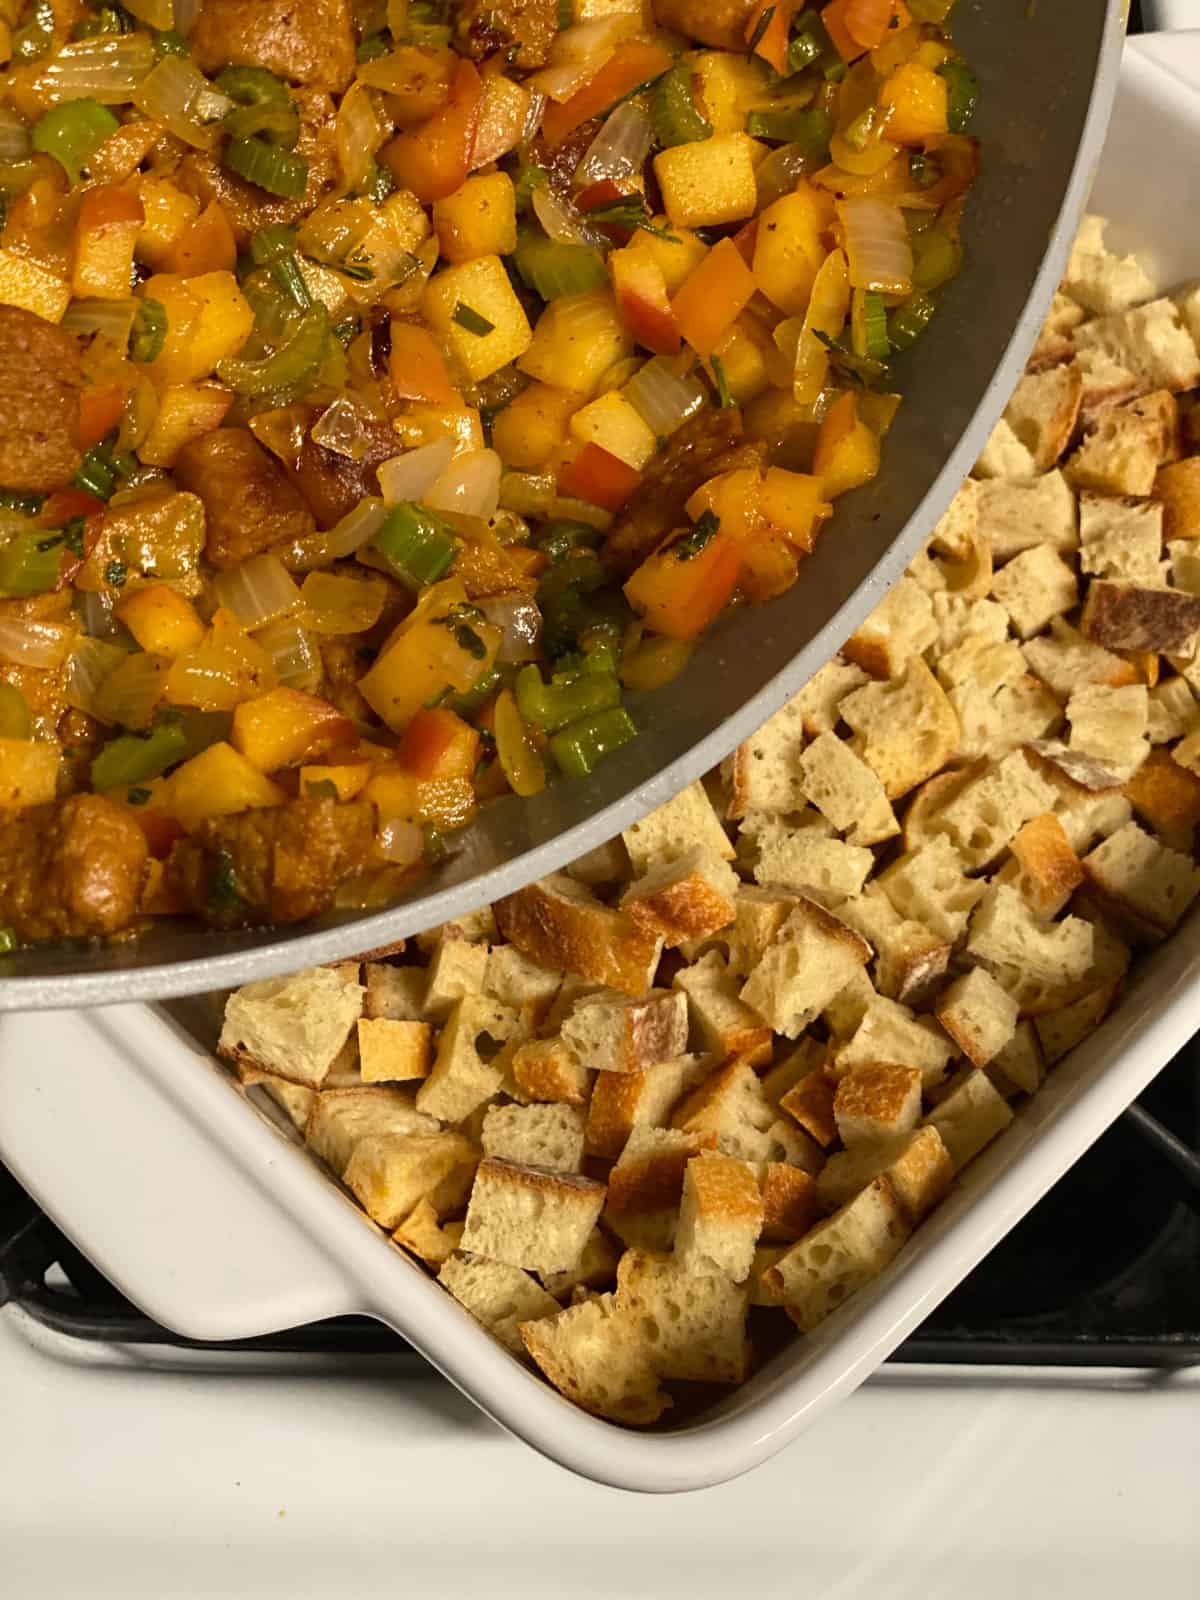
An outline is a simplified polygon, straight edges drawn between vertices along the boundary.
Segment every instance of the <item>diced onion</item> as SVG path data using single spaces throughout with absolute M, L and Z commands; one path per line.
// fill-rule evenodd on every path
M 378 621 L 383 608 L 385 597 L 384 587 L 377 582 L 320 571 L 307 576 L 301 591 L 305 625 L 316 633 L 349 634 L 366 631 Z
M 379 854 L 392 864 L 404 866 L 417 863 L 423 855 L 424 841 L 422 830 L 409 820 L 401 817 L 381 818 L 376 837 L 376 843 Z
M 254 638 L 272 660 L 279 683 L 292 688 L 311 691 L 319 686 L 322 676 L 321 658 L 314 637 L 294 617 L 284 617 L 270 623 L 255 632 Z
M 120 646 L 97 638 L 88 637 L 78 641 L 69 659 L 65 688 L 65 698 L 68 705 L 91 715 L 96 714 L 98 692 L 105 679 L 127 658 L 128 652 Z
M 456 513 L 489 521 L 498 508 L 502 463 L 496 451 L 486 449 L 464 453 L 453 460 L 423 495 L 423 502 L 432 509 Z
M 139 109 L 178 138 L 198 149 L 210 150 L 215 142 L 217 128 L 206 123 L 202 110 L 215 92 L 189 59 L 169 54 L 164 56 L 139 86 L 133 100 Z M 129 38 L 143 38 L 143 35 L 130 35 Z
M 902 211 L 898 205 L 872 197 L 841 200 L 837 205 L 837 211 L 844 230 L 850 287 L 905 296 L 912 291 L 913 253 Z
M 384 502 L 388 505 L 424 499 L 426 493 L 448 467 L 454 454 L 454 440 L 444 437 L 384 462 L 378 467 L 378 477 Z
M 798 179 L 817 164 L 800 143 L 784 144 L 773 151 L 756 167 L 755 178 L 759 211 L 794 190 Z
M 548 188 L 534 190 L 532 201 L 533 210 L 549 238 L 557 243 L 580 244 L 595 243 L 594 237 L 583 226 L 574 212 Z
M 121 632 L 113 616 L 117 596 L 110 590 L 96 591 L 78 591 L 76 600 L 84 633 L 97 639 L 113 639 Z
M 29 619 L 0 617 L 0 659 L 24 667 L 38 669 L 51 669 L 60 666 L 70 653 L 78 632 L 70 625 L 40 622 Z
M 556 495 L 556 481 L 553 473 L 524 473 L 507 470 L 502 476 L 500 490 L 500 505 L 521 515 L 546 516 Z
M 135 92 L 144 81 L 154 65 L 153 44 L 148 34 L 140 32 L 118 35 L 101 35 L 65 44 L 50 61 L 38 83 L 46 101 L 57 102 L 88 97 L 110 106 L 137 100 Z M 178 57 L 166 56 L 160 66 L 172 61 L 182 66 Z
M 148 728 L 163 697 L 164 681 L 172 664 L 166 657 L 146 652 L 126 653 L 124 659 L 99 685 L 95 699 L 95 715 L 102 721 L 135 730 Z
M 218 573 L 212 582 L 217 603 L 232 612 L 246 629 L 254 629 L 296 609 L 300 603 L 300 591 L 276 555 L 265 553 L 252 558 L 233 569 Z
M 528 145 L 539 131 L 546 110 L 546 95 L 531 89 L 528 105 L 521 131 L 520 141 L 521 145 Z M 526 84 L 527 89 L 531 85 Z
M 355 81 L 342 99 L 335 122 L 335 143 L 344 186 L 349 192 L 359 190 L 365 184 L 374 155 L 384 140 L 387 130 L 377 112 L 374 100 L 365 82 Z
M 387 513 L 384 501 L 377 497 L 366 497 L 323 536 L 331 559 L 342 559 L 352 555 L 372 538 L 382 525 Z
M 28 158 L 30 151 L 30 137 L 28 127 L 16 113 L 7 108 L 0 108 L 0 162 L 7 163 L 19 162 Z
M 510 593 L 481 598 L 477 603 L 488 621 L 502 629 L 502 638 L 496 659 L 502 665 L 520 663 L 537 659 L 542 626 L 542 614 L 537 604 L 528 594 Z
M 74 334 L 88 336 L 99 334 L 110 340 L 123 352 L 127 344 L 141 302 L 131 298 L 115 300 L 93 299 L 74 299 L 69 305 L 60 326 Z
M 693 372 L 681 377 L 670 358 L 658 356 L 646 362 L 624 385 L 623 392 L 656 437 L 666 437 L 675 431 L 705 403 L 706 395 L 703 385 Z
M 534 92 L 558 103 L 564 103 L 570 99 L 595 76 L 613 54 L 613 49 L 601 52 L 593 58 L 580 61 L 568 61 L 543 68 L 526 80 L 526 86 Z
M 579 188 L 603 179 L 620 180 L 642 172 L 650 149 L 653 133 L 651 120 L 645 110 L 634 101 L 626 101 L 617 107 L 608 118 L 576 168 L 574 182 Z
M 311 439 L 324 448 L 353 461 L 360 461 L 367 453 L 369 442 L 360 411 L 354 399 L 347 395 L 342 395 L 326 408 L 311 429 Z

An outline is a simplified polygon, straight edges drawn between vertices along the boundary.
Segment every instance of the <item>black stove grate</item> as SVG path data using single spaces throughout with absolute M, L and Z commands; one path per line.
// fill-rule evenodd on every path
M 1200 1035 L 1123 1115 L 890 1359 L 901 1362 L 1138 1367 L 1173 1367 L 1200 1363 L 1200 1103 Z M 338 1318 L 254 1339 L 211 1345 L 181 1338 L 143 1315 L 104 1280 L 0 1165 L 0 1306 L 11 1302 L 51 1329 L 84 1341 L 279 1354 L 367 1355 L 404 1353 L 409 1347 L 391 1330 L 365 1317 Z

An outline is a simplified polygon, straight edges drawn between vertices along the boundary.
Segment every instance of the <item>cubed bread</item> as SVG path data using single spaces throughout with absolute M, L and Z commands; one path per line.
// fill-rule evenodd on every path
M 521 1324 L 560 1314 L 561 1308 L 557 1301 L 525 1271 L 509 1265 L 458 1252 L 447 1257 L 438 1274 L 438 1282 L 479 1322 L 513 1353 L 523 1357 L 527 1351 L 520 1330 Z
M 1151 745 L 1161 745 L 1182 738 L 1195 731 L 1200 724 L 1200 706 L 1188 681 L 1181 675 L 1162 680 L 1147 692 L 1149 700 L 1147 734 Z
M 877 775 L 891 801 L 905 794 L 941 768 L 955 750 L 960 735 L 957 719 L 944 692 L 920 656 L 911 658 L 902 677 L 885 682 L 871 682 L 851 693 L 838 707 L 855 735 L 857 751 Z
M 607 1294 L 583 1301 L 552 1316 L 519 1325 L 524 1347 L 545 1376 L 566 1398 L 593 1414 L 632 1426 L 654 1423 L 673 1402 L 661 1388 L 650 1360 L 650 1347 L 641 1332 L 638 1317 L 618 1310 L 614 1295 Z
M 1008 1104 L 995 1088 L 984 1070 L 974 1069 L 929 1113 L 925 1123 L 936 1128 L 947 1150 L 955 1172 L 959 1172 L 1013 1120 L 1013 1114 Z
M 425 1079 L 430 1072 L 433 1050 L 431 1025 L 425 1022 L 361 1018 L 356 1025 L 361 1079 L 364 1084 Z
M 577 1262 L 605 1203 L 605 1185 L 574 1174 L 551 1172 L 486 1156 L 479 1164 L 468 1205 L 462 1249 L 543 1275 L 570 1270 Z
M 318 1092 L 284 1079 L 250 1069 L 245 1077 L 239 1070 L 239 1077 L 245 1087 L 258 1086 L 279 1109 L 295 1129 L 303 1136 L 318 1096 Z
M 431 959 L 442 944 L 454 940 L 490 944 L 496 942 L 497 930 L 493 909 L 490 905 L 485 905 L 415 935 L 415 943 L 426 959 Z
M 833 1112 L 840 1138 L 847 1148 L 889 1140 L 910 1132 L 920 1119 L 922 1107 L 922 1075 L 919 1067 L 882 1061 L 855 1065 L 838 1079 L 833 1105 Z
M 767 1070 L 760 1078 L 763 1093 L 770 1104 L 778 1105 L 785 1094 L 805 1077 L 822 1066 L 826 1049 L 822 1042 L 810 1036 L 806 1036 L 778 1063 Z
M 362 986 L 329 968 L 316 968 L 290 976 L 248 983 L 232 993 L 226 1002 L 223 1023 L 217 1048 L 221 1057 L 310 1088 L 319 1088 L 362 1013 L 364 994 Z
M 431 1135 L 440 1131 L 439 1123 L 433 1118 L 418 1112 L 411 1094 L 403 1090 L 376 1086 L 324 1092 L 316 1096 L 305 1131 L 306 1142 L 311 1152 L 340 1178 L 358 1141 L 369 1136 L 414 1134 Z
M 996 601 L 943 592 L 933 595 L 933 612 L 939 631 L 932 651 L 933 659 L 940 665 L 946 655 L 970 638 L 979 638 L 991 643 L 1003 643 L 1008 635 L 1008 615 Z
M 512 1054 L 510 1069 L 515 1087 L 520 1095 L 530 1102 L 558 1102 L 578 1106 L 587 1105 L 594 1073 L 581 1063 L 567 1044 L 557 1037 L 519 1042 Z
M 778 1295 L 767 1283 L 767 1275 L 791 1247 L 789 1243 L 779 1244 L 761 1244 L 756 1248 L 750 1273 L 745 1284 L 750 1306 L 758 1308 L 778 1308 L 782 1305 Z
M 831 1040 L 840 1041 L 850 1038 L 860 1025 L 877 992 L 867 969 L 861 968 L 856 970 L 849 982 L 822 1008 L 821 1019 L 828 1028 Z
M 658 1063 L 672 1060 L 686 1053 L 688 1037 L 687 998 L 676 990 L 651 991 L 639 999 L 601 993 L 581 1000 L 561 1025 L 560 1036 L 585 1066 L 599 1072 L 627 1073 L 640 1072 Z
M 716 1150 L 717 1134 L 709 1132 L 694 1133 L 674 1128 L 667 1129 L 640 1125 L 634 1127 L 610 1175 L 604 1216 L 606 1224 L 624 1243 L 650 1249 L 670 1250 L 674 1240 L 685 1171 L 689 1161 L 703 1150 Z
M 1078 417 L 1083 388 L 1081 372 L 1075 362 L 1066 362 L 1022 375 L 1005 409 L 1004 418 L 1032 458 L 1034 472 L 1043 473 L 1053 467 L 1069 443 Z
M 665 1126 L 673 1108 L 683 1093 L 686 1080 L 702 1057 L 683 1057 L 653 1065 L 640 1072 L 616 1073 L 597 1073 L 587 1113 L 585 1144 L 588 1153 L 610 1161 L 618 1159 L 632 1130 L 638 1125 Z
M 650 868 L 676 859 L 698 846 L 721 859 L 730 860 L 735 852 L 702 784 L 696 781 L 644 818 L 628 827 L 622 835 L 635 878 L 641 878 Z
M 704 1051 L 723 1061 L 733 1056 L 757 1066 L 770 1062 L 772 1050 L 771 1028 L 763 1018 L 739 997 L 739 984 L 728 975 L 726 965 L 718 952 L 711 951 L 691 966 L 680 970 L 673 979 L 674 986 L 686 995 L 691 1025 Z
M 443 941 L 438 947 L 430 964 L 424 1004 L 424 1015 L 439 1022 L 447 1017 L 455 1002 L 466 996 L 482 995 L 489 952 L 486 944 L 455 939 Z
M 651 869 L 626 889 L 619 902 L 635 923 L 653 936 L 661 936 L 666 946 L 673 949 L 688 940 L 708 937 L 733 922 L 736 914 L 735 897 L 740 882 L 727 861 L 698 846 L 678 858 Z
M 1097 579 L 1089 584 L 1080 625 L 1085 636 L 1109 649 L 1191 655 L 1200 625 L 1200 597 L 1163 586 L 1136 585 Z
M 972 469 L 976 477 L 983 480 L 1027 481 L 1033 478 L 1036 470 L 1033 454 L 1018 437 L 1009 421 L 1003 416 L 997 420 Z
M 849 744 L 832 733 L 818 735 L 803 753 L 799 763 L 803 798 L 813 805 L 839 833 L 844 833 L 850 846 L 870 846 L 891 838 L 899 832 L 899 826 L 882 784 L 874 771 L 854 753 Z
M 1018 1017 L 1018 1005 L 985 969 L 977 967 L 953 981 L 938 998 L 936 1015 L 942 1027 L 975 1066 L 983 1066 L 995 1058 L 1015 1033 Z
M 811 739 L 823 733 L 834 731 L 841 718 L 840 705 L 847 696 L 868 681 L 867 675 L 862 669 L 838 655 L 822 665 L 792 701 L 800 708 L 804 732 Z
M 1120 312 L 1154 297 L 1155 285 L 1136 256 L 1118 256 L 1107 249 L 1102 240 L 1108 220 L 1095 214 L 1084 216 L 1080 225 L 1063 282 L 1063 287 L 1076 303 L 1095 314 Z M 1081 317 L 1067 324 L 1068 328 L 1077 327 Z
M 818 1208 L 816 1180 L 811 1173 L 788 1162 L 771 1161 L 762 1166 L 760 1181 L 763 1211 L 762 1240 L 794 1242 L 802 1237 L 817 1220 Z
M 1063 908 L 1083 879 L 1082 867 L 1059 818 L 1054 812 L 1048 812 L 1027 822 L 1015 835 L 1010 845 L 1015 871 L 1012 881 L 1038 917 L 1046 919 L 1056 916 Z
M 922 654 L 937 638 L 937 629 L 930 597 L 912 577 L 902 576 L 868 618 L 843 646 L 843 655 L 875 679 L 886 679 L 900 675 L 911 657 Z
M 1043 922 L 1035 916 L 1018 890 L 1006 884 L 992 884 L 972 917 L 966 949 L 969 958 L 986 966 L 1004 989 L 1017 1000 L 1023 1015 L 1053 1007 L 1073 997 L 1071 991 L 1088 972 L 1093 960 L 1094 935 L 1090 924 L 1071 915 L 1058 922 Z
M 832 906 L 851 895 L 859 893 L 875 862 L 870 850 L 848 844 L 834 835 L 832 827 L 811 807 L 799 815 L 787 818 L 763 813 L 753 813 L 742 822 L 738 841 L 752 840 L 755 855 L 754 874 L 759 885 L 782 888 Z
M 768 1022 L 774 1031 L 794 1040 L 870 958 L 870 948 L 862 937 L 814 902 L 802 898 L 740 991 L 740 998 Z
M 630 860 L 623 841 L 619 836 L 597 846 L 572 862 L 564 869 L 569 876 L 578 882 L 594 889 L 626 881 L 630 875 Z
M 811 1331 L 882 1271 L 896 1257 L 912 1230 L 887 1179 L 878 1176 L 845 1206 L 812 1229 L 764 1275 L 764 1283 L 781 1298 L 792 1320 L 805 1332 Z
M 391 1234 L 394 1242 L 432 1268 L 437 1268 L 451 1256 L 458 1246 L 463 1227 L 462 1221 L 442 1222 L 428 1197 L 421 1199 Z
M 1175 392 L 1195 388 L 1200 381 L 1200 361 L 1195 344 L 1182 323 L 1179 309 L 1170 299 L 1162 298 L 1082 323 L 1074 332 L 1074 342 L 1078 351 L 1097 349 L 1136 374 L 1147 390 L 1159 389 Z
M 961 936 L 971 912 L 984 892 L 984 884 L 966 875 L 963 862 L 951 839 L 939 834 L 914 850 L 906 851 L 878 877 L 877 884 L 900 917 L 921 924 L 941 939 L 953 945 Z M 967 805 L 951 817 L 951 827 L 967 838 L 968 816 L 973 808 Z M 935 815 L 934 821 L 940 823 L 945 812 Z M 986 796 L 977 809 L 986 810 Z
M 866 893 L 839 906 L 839 916 L 871 943 L 875 955 L 873 987 L 880 993 L 907 1005 L 920 1006 L 934 989 L 947 968 L 954 945 L 918 921 L 902 917 L 886 894 L 876 885 L 868 885 Z M 869 1002 L 870 995 L 864 992 L 863 1005 Z M 827 1015 L 835 1032 L 841 1032 Z
M 960 857 L 960 870 L 978 871 L 994 861 L 1025 822 L 1054 808 L 1055 790 L 1023 751 L 1014 751 L 970 778 L 929 820 L 929 827 L 947 837 Z M 880 877 L 881 884 L 896 904 L 891 868 Z M 896 908 L 941 931 L 927 916 L 898 904 Z
M 769 1159 L 770 1149 L 767 1133 L 777 1114 L 763 1095 L 759 1078 L 745 1060 L 738 1059 L 714 1072 L 680 1102 L 672 1114 L 672 1127 L 689 1133 L 714 1135 L 719 1149 L 725 1154 L 749 1161 Z
M 748 1298 L 746 1290 L 721 1273 L 694 1273 L 672 1257 L 630 1248 L 622 1257 L 617 1268 L 617 1306 L 634 1320 L 650 1349 L 653 1366 L 663 1379 L 738 1384 L 747 1377 L 752 1353 L 745 1329 Z
M 1067 1006 L 1042 1014 L 1033 1020 L 1046 1062 L 1053 1066 L 1097 1029 L 1114 1002 L 1120 990 L 1120 982 L 1110 981 L 1100 985 Z
M 1116 405 L 1107 406 L 1089 419 L 1081 442 L 1063 468 L 1068 481 L 1078 490 L 1088 489 L 1108 494 L 1143 496 L 1151 493 L 1160 466 L 1178 459 L 1178 408 L 1173 396 L 1162 389 Z
M 1158 473 L 1154 489 L 1155 496 L 1163 507 L 1163 530 L 1166 541 L 1200 539 L 1200 456 L 1191 456 L 1181 461 L 1164 466 Z
M 564 975 L 562 969 L 546 967 L 531 960 L 513 945 L 499 944 L 488 953 L 483 985 L 483 993 L 518 1012 L 527 1011 L 534 1023 L 544 1018 L 560 989 Z
M 981 484 L 978 497 L 978 528 L 988 541 L 995 563 L 1005 562 L 1026 549 L 1045 543 L 1065 555 L 1078 547 L 1077 513 L 1075 495 L 1061 472 L 1054 470 L 1026 482 L 999 479 Z
M 726 970 L 730 978 L 745 977 L 752 972 L 796 905 L 796 896 L 776 887 L 739 884 L 735 897 L 735 915 L 733 924 L 721 932 L 721 941 L 727 952 Z
M 1101 496 L 1085 492 L 1080 497 L 1080 566 L 1083 573 L 1130 583 L 1156 585 L 1163 581 L 1163 508 L 1159 502 L 1128 497 Z
M 737 1284 L 744 1282 L 750 1272 L 756 1243 L 764 1225 L 764 1202 L 754 1168 L 746 1162 L 719 1154 L 706 1154 L 692 1158 L 685 1171 L 674 1249 L 676 1259 L 689 1273 L 720 1272 Z
M 847 1043 L 839 1045 L 831 1052 L 827 1069 L 840 1078 L 855 1067 L 881 1062 L 889 1062 L 919 1069 L 925 1090 L 934 1087 L 944 1078 L 948 1064 L 956 1052 L 952 1042 L 932 1019 L 914 1016 L 909 1008 L 877 995 L 870 1004 L 859 1027 Z
M 614 1284 L 620 1250 L 599 1225 L 592 1232 L 575 1267 L 562 1273 L 546 1274 L 542 1280 L 545 1288 L 559 1300 L 565 1299 L 578 1289 L 602 1289 Z
M 1029 641 L 1022 648 L 1030 669 L 1063 701 L 1080 686 L 1087 683 L 1102 684 L 1114 687 L 1135 682 L 1137 678 L 1136 671 L 1128 661 L 1088 639 L 1061 618 L 1051 621 L 1049 634 Z
M 424 1003 L 428 980 L 427 968 L 414 966 L 401 967 L 378 963 L 366 962 L 363 969 L 365 984 L 364 1014 L 367 1018 L 397 1021 L 424 1021 Z
M 775 713 L 721 764 L 721 775 L 727 791 L 726 815 L 729 820 L 739 820 L 752 811 L 776 814 L 788 813 L 801 809 L 804 799 L 800 784 L 799 760 L 804 744 L 803 708 L 797 699 L 792 699 Z
M 827 1150 L 839 1136 L 834 1106 L 837 1083 L 823 1071 L 823 1054 L 801 1078 L 783 1093 L 779 1100 L 779 1108 L 795 1121 L 803 1131 L 821 1147 Z
M 1150 827 L 1165 845 L 1188 856 L 1192 855 L 1200 818 L 1200 777 L 1178 764 L 1166 750 L 1157 747 L 1125 785 L 1125 792 L 1137 816 Z
M 488 1105 L 482 1124 L 481 1143 L 485 1155 L 520 1165 L 540 1167 L 552 1171 L 579 1173 L 583 1168 L 585 1116 L 581 1109 L 564 1104 L 534 1104 L 526 1105 Z
M 1052 545 L 1043 544 L 1030 547 L 1009 561 L 993 578 L 991 594 L 1007 611 L 1014 631 L 1023 640 L 1041 632 L 1053 618 L 1072 610 L 1078 599 L 1078 588 L 1074 572 Z
M 1045 1076 L 1045 1061 L 1033 1019 L 1021 1019 L 1017 1024 L 1013 1036 L 988 1065 L 988 1074 L 999 1091 L 1009 1100 L 1015 1092 L 1034 1094 L 1040 1086 Z
M 1082 866 L 1089 882 L 1110 906 L 1132 921 L 1139 931 L 1152 938 L 1171 933 L 1200 890 L 1200 871 L 1190 858 L 1165 846 L 1132 821 L 1106 839 L 1083 859 Z
M 342 1179 L 371 1219 L 389 1232 L 395 1229 L 422 1199 L 427 1199 L 439 1216 L 456 1210 L 467 1196 L 479 1158 L 479 1152 L 461 1133 L 446 1131 L 435 1134 L 379 1134 L 361 1138 L 355 1143 Z
M 495 1061 L 505 1043 L 518 1036 L 523 1026 L 514 1010 L 482 995 L 468 995 L 455 1002 L 441 1033 L 430 1073 L 417 1092 L 417 1109 L 446 1123 L 460 1122 L 501 1089 L 504 1074 Z
M 1139 684 L 1112 689 L 1094 685 L 1083 685 L 1072 694 L 1067 705 L 1067 717 L 1070 724 L 1070 749 L 1082 752 L 1109 768 L 1119 781 L 1132 774 L 1149 753 L 1148 730 L 1149 702 L 1146 686 Z
M 881 1175 L 889 1184 L 906 1218 L 915 1226 L 941 1201 L 953 1182 L 954 1168 L 937 1129 L 925 1124 L 899 1139 L 855 1148 L 832 1155 L 815 1182 L 819 1209 L 828 1213 L 850 1202 Z
M 555 874 L 498 902 L 495 913 L 500 930 L 525 956 L 543 966 L 561 967 L 584 978 L 637 997 L 651 985 L 662 947 L 661 939 L 640 929 L 626 914 L 606 906 L 564 874 Z
M 771 1163 L 785 1163 L 810 1174 L 815 1174 L 823 1164 L 824 1154 L 817 1142 L 787 1116 L 778 1114 L 766 1130 L 766 1162 Z

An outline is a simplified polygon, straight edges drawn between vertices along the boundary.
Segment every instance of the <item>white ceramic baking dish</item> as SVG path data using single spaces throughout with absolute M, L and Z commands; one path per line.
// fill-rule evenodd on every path
M 1200 1023 L 1200 921 L 1195 918 L 1140 968 L 1116 1014 L 1060 1067 L 880 1278 L 806 1339 L 795 1339 L 711 1409 L 668 1430 L 642 1435 L 587 1416 L 563 1400 L 482 1331 L 445 1293 L 383 1237 L 278 1124 L 252 1113 L 209 1052 L 217 1009 L 212 1002 L 0 1017 L 0 1157 L 101 1270 L 149 1314 L 182 1334 L 205 1339 L 243 1337 L 338 1313 L 364 1312 L 395 1327 L 496 1421 L 569 1469 L 614 1486 L 662 1493 L 710 1485 L 742 1473 L 800 1435 L 822 1412 L 860 1383 L 1039 1198 L 1163 1066 Z M 1165 284 L 1200 268 L 1200 225 L 1191 203 L 1188 153 L 1200 139 L 1200 97 L 1148 50 L 1130 49 L 1095 202 L 1115 219 L 1115 242 L 1149 254 Z M 1189 46 L 1200 64 L 1200 34 Z

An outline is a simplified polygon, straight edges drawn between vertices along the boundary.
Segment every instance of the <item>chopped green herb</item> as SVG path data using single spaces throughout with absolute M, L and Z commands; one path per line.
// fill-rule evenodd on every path
M 495 324 L 468 305 L 461 301 L 456 304 L 452 317 L 454 322 L 475 336 L 482 337 L 494 332 Z
M 85 516 L 76 516 L 71 518 L 63 525 L 62 536 L 63 543 L 70 552 L 77 557 L 82 558 L 85 552 L 85 538 L 86 520 Z
M 730 389 L 723 361 L 718 355 L 714 354 L 710 357 L 710 362 L 716 387 L 719 407 L 723 409 L 733 407 L 735 402 Z
M 186 39 L 175 30 L 156 30 L 153 34 L 153 44 L 156 58 L 160 59 L 165 55 L 189 56 L 190 48 Z
M 165 340 L 168 322 L 165 308 L 161 302 L 152 298 L 146 298 L 140 302 L 130 338 L 130 358 L 139 363 L 152 363 L 161 353 Z
M 376 203 L 380 203 L 395 191 L 395 182 L 390 172 L 373 158 L 369 164 L 363 186 L 363 192 Z
M 334 325 L 331 331 L 336 339 L 343 345 L 349 344 L 361 330 L 361 319 L 356 315 L 351 315 Z
M 749 40 L 747 48 L 750 54 L 754 54 L 773 20 L 776 9 L 775 5 L 769 5 L 759 16 Z
M 952 133 L 964 133 L 972 119 L 978 99 L 978 82 L 973 72 L 962 60 L 952 58 L 943 62 L 937 71 L 947 82 L 947 124 Z
M 535 163 L 526 162 L 521 165 L 514 181 L 514 189 L 516 209 L 520 213 L 529 209 L 534 192 L 549 187 L 549 174 L 545 168 Z
M 120 588 L 124 586 L 128 576 L 127 566 L 119 560 L 111 560 L 105 568 L 105 581 L 113 587 Z
M 112 450 L 117 438 L 115 432 L 103 441 L 85 452 L 81 465 L 73 481 L 74 486 L 106 501 L 111 497 L 116 487 L 119 475 L 119 468 L 113 457 Z
M 19 945 L 14 931 L 9 927 L 0 928 L 0 954 L 8 954 L 13 952 Z
M 336 784 L 330 778 L 314 781 L 308 781 L 305 785 L 305 797 L 311 799 L 331 799 L 336 801 L 340 798 Z
M 588 221 L 605 226 L 619 227 L 631 231 L 641 230 L 672 243 L 680 243 L 679 238 L 664 228 L 651 222 L 649 209 L 644 196 L 636 192 L 606 202 L 600 206 L 589 209 L 587 215 Z
M 294 231 L 287 224 L 275 223 L 262 228 L 252 235 L 250 242 L 250 254 L 255 265 L 266 268 L 272 283 L 301 312 L 311 306 L 312 298 L 298 261 Z
M 820 330 L 813 329 L 815 336 L 826 348 L 829 353 L 832 367 L 844 377 L 861 386 L 874 387 L 881 385 L 888 377 L 888 368 L 886 362 L 868 357 L 859 357 L 840 340 L 835 339 Z
M 0 490 L 0 508 L 21 512 L 28 515 L 36 515 L 42 508 L 47 498 L 45 494 L 29 493 L 7 490 Z
M 389 34 L 382 32 L 376 32 L 365 37 L 358 46 L 356 52 L 357 62 L 364 63 L 389 53 L 392 47 L 392 43 Z
M 134 806 L 140 806 L 145 804 L 151 799 L 151 789 L 136 786 L 129 789 L 126 796 L 127 803 Z
M 208 903 L 211 909 L 220 912 L 234 912 L 243 902 L 233 857 L 227 848 L 222 847 L 217 852 L 209 883 Z
M 719 529 L 720 519 L 710 510 L 705 510 L 691 530 L 672 546 L 672 550 L 677 559 L 683 561 L 691 560 L 705 549 Z

